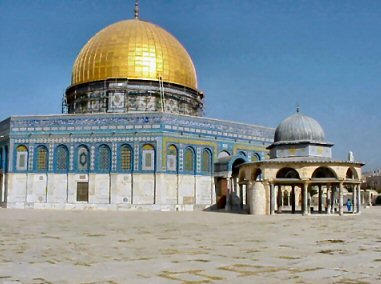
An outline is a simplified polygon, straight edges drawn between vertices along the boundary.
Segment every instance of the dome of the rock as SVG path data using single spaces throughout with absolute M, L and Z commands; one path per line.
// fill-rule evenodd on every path
M 176 38 L 166 31 L 158 26 L 148 22 L 137 19 L 131 19 L 118 22 L 107 27 L 100 31 L 87 42 L 80 52 L 75 61 L 72 73 L 72 86 L 84 83 L 99 81 L 116 78 L 158 81 L 161 77 L 162 81 L 188 87 L 193 89 L 197 89 L 197 78 L 195 69 L 191 58 L 186 50 Z

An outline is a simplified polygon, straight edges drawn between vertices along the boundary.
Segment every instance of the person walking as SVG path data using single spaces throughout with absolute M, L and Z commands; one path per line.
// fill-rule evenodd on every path
M 352 204 L 351 199 L 348 199 L 346 203 L 347 208 L 348 212 L 351 212 Z

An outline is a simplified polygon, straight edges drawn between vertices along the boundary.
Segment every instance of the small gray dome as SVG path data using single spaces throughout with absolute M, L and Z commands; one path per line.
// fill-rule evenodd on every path
M 324 132 L 322 128 L 318 122 L 312 118 L 302 114 L 298 112 L 298 113 L 290 116 L 281 122 L 277 128 L 275 132 L 274 139 L 274 143 L 281 142 L 290 142 L 303 141 L 323 143 L 325 142 L 325 137 Z

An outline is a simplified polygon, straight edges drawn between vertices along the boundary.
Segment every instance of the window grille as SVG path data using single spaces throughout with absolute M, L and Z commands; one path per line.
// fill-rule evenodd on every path
M 191 148 L 187 148 L 185 152 L 185 171 L 193 171 L 194 169 L 194 153 Z
M 129 146 L 125 145 L 123 146 L 122 146 L 120 151 L 121 163 L 121 169 L 124 170 L 131 170 L 131 150 Z
M 68 150 L 63 146 L 59 146 L 57 149 L 57 166 L 56 166 L 58 170 L 67 170 L 68 168 Z
M 203 152 L 202 157 L 202 171 L 205 172 L 210 172 L 211 170 L 211 156 L 209 151 L 205 149 Z
M 37 170 L 47 170 L 48 161 L 47 160 L 48 156 L 47 153 L 47 149 L 41 146 L 40 146 L 37 151 Z
M 106 145 L 102 145 L 99 149 L 99 169 L 102 170 L 109 170 L 110 168 L 110 150 Z

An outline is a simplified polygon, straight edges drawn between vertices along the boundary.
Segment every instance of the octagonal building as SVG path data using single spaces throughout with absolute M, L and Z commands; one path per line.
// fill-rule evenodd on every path
M 265 127 L 203 117 L 204 109 L 204 94 L 198 89 L 196 70 L 189 54 L 179 41 L 168 32 L 158 26 L 140 19 L 135 9 L 135 18 L 110 25 L 91 37 L 79 53 L 74 63 L 70 86 L 66 89 L 62 115 L 12 116 L 0 122 L 0 203 L 2 207 L 17 208 L 102 209 L 189 210 L 215 208 L 233 208 L 242 209 L 246 207 L 246 191 L 238 183 L 238 165 L 246 162 L 262 160 L 268 153 L 267 147 L 273 142 L 274 128 Z

